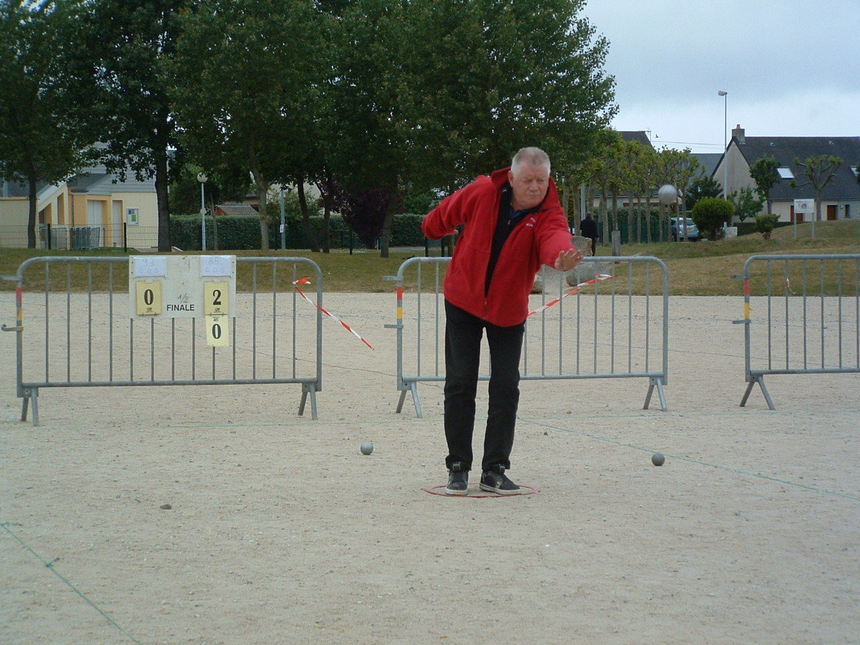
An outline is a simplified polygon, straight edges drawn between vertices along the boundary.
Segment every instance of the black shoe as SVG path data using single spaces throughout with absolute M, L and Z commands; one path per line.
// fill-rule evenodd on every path
M 502 495 L 512 495 L 521 493 L 522 489 L 504 474 L 505 467 L 497 466 L 490 470 L 485 470 L 482 474 L 480 484 L 480 489 L 485 491 L 492 492 Z
M 466 495 L 468 487 L 468 471 L 464 470 L 461 462 L 454 462 L 449 471 L 449 478 L 445 493 L 449 495 Z

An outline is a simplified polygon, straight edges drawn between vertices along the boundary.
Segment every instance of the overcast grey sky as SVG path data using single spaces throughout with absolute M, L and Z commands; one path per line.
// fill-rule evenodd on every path
M 690 148 L 695 152 L 723 152 L 724 99 L 717 90 L 726 90 L 727 140 L 736 123 L 745 128 L 747 136 L 860 136 L 860 0 L 588 0 L 583 15 L 611 43 L 604 70 L 616 79 L 616 102 L 620 109 L 612 125 L 616 130 L 650 130 L 654 147 Z

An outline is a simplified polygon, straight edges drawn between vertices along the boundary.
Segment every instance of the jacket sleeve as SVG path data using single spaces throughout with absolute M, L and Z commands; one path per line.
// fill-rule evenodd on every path
M 427 238 L 435 240 L 455 233 L 456 227 L 467 222 L 470 218 L 472 213 L 472 199 L 482 177 L 474 182 L 446 197 L 435 209 L 428 213 L 422 223 L 422 231 Z
M 561 209 L 553 209 L 545 214 L 545 219 L 538 232 L 538 240 L 539 258 L 541 263 L 552 267 L 560 252 L 574 248 L 573 237 L 569 230 L 567 221 Z

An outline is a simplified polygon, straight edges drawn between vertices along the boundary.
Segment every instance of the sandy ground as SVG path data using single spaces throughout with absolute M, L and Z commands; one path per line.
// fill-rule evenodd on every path
M 22 423 L 14 383 L 15 334 L 0 333 L 0 586 L 0 643 L 479 643 L 860 643 L 860 401 L 857 375 L 770 377 L 767 383 L 778 409 L 770 412 L 757 388 L 745 409 L 737 406 L 744 391 L 743 352 L 740 298 L 672 298 L 669 412 L 641 409 L 648 383 L 642 379 L 524 382 L 511 477 L 540 491 L 516 498 L 454 498 L 428 494 L 424 488 L 445 484 L 440 385 L 420 385 L 425 418 L 416 418 L 410 401 L 396 415 L 395 352 L 392 294 L 328 294 L 326 304 L 377 345 L 374 353 L 329 320 L 325 332 L 324 384 L 317 422 L 297 415 L 300 386 L 157 387 L 41 390 L 41 426 Z M 3 322 L 14 323 L 14 295 L 1 294 Z M 666 465 L 654 468 L 649 459 L 655 450 L 666 454 Z M 373 455 L 359 454 L 363 441 L 375 442 Z M 486 408 L 486 384 L 479 389 L 479 411 Z

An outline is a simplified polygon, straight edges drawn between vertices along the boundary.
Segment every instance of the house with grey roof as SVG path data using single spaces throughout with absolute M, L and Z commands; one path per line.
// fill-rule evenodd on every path
M 860 161 L 860 137 L 750 137 L 745 135 L 745 130 L 738 125 L 732 132 L 732 138 L 711 176 L 722 186 L 725 180 L 728 195 L 746 186 L 755 188 L 756 184 L 750 173 L 750 168 L 759 159 L 772 156 L 779 164 L 778 173 L 781 180 L 771 189 L 772 212 L 779 216 L 780 221 L 791 222 L 795 218 L 794 199 L 816 199 L 815 189 L 809 185 L 796 161 L 802 161 L 812 156 L 831 155 L 842 158 L 842 164 L 824 189 L 820 211 L 822 219 L 833 220 L 855 219 L 860 221 L 860 185 L 857 180 Z M 803 221 L 803 214 L 797 214 L 797 222 Z
M 158 227 L 157 199 L 153 179 L 137 180 L 130 171 L 124 180 L 99 165 L 87 168 L 66 181 L 55 184 L 40 183 L 37 187 L 37 213 L 36 230 L 39 246 L 60 249 L 122 246 L 124 230 L 129 245 L 141 248 L 157 247 Z M 26 246 L 29 208 L 27 185 L 20 182 L 3 180 L 0 190 L 0 247 L 15 247 Z
M 697 160 L 701 167 L 701 171 L 705 176 L 712 177 L 719 163 L 723 156 L 722 153 L 690 153 Z
M 646 147 L 653 148 L 653 146 L 648 136 L 647 131 L 618 131 L 618 133 L 624 141 L 628 142 L 635 141 Z

